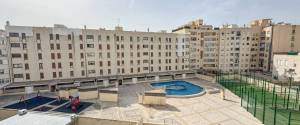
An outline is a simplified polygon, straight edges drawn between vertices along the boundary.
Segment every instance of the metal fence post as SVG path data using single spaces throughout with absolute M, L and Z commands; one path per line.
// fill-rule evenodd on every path
M 286 87 L 284 90 L 284 102 L 283 106 L 285 107 L 286 101 Z
M 276 125 L 276 121 L 277 107 L 277 95 L 276 93 L 275 100 L 275 105 L 274 114 L 274 118 L 273 125 Z
M 272 102 L 272 106 L 273 108 L 274 100 L 275 88 L 275 84 L 273 87 Z
M 243 89 L 242 87 L 241 94 L 241 105 L 243 108 Z
M 288 123 L 288 125 L 292 124 L 291 123 L 291 114 L 292 116 L 291 112 L 289 112 Z
M 290 96 L 290 92 L 292 79 L 290 77 L 289 89 L 288 94 L 287 105 L 287 109 L 289 109 Z
M 265 94 L 263 95 L 264 97 L 263 110 L 263 121 L 262 121 L 264 125 L 265 121 L 265 109 L 266 103 Z
M 247 112 L 249 109 L 249 91 L 247 91 Z
M 255 93 L 255 97 L 254 108 L 254 115 L 256 118 L 256 111 L 257 99 L 257 95 Z

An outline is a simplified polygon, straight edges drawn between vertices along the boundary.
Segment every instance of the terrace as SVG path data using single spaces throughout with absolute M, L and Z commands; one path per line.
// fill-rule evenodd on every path
M 219 89 L 222 87 L 217 84 L 195 77 L 196 78 L 189 78 L 184 80 L 188 82 L 199 85 L 208 91 L 206 94 L 199 96 L 187 98 L 166 98 L 166 105 L 148 105 L 140 104 L 138 100 L 138 94 L 143 92 L 155 89 L 149 84 L 153 82 L 146 81 L 135 84 L 126 84 L 118 86 L 118 102 L 113 102 L 101 101 L 98 99 L 94 99 L 80 100 L 85 105 L 77 112 L 80 118 L 103 119 L 107 119 L 115 121 L 126 121 L 141 122 L 155 124 L 185 125 L 194 125 L 199 124 L 203 125 L 216 124 L 226 124 L 230 125 L 243 124 L 255 125 L 262 124 L 259 120 L 252 116 L 247 110 L 240 106 L 240 98 L 229 91 L 225 89 L 226 98 L 224 101 L 220 93 L 209 93 L 210 90 Z M 69 101 L 63 100 L 60 102 L 56 101 L 57 93 L 50 92 L 48 93 L 40 93 L 47 101 L 39 102 L 42 104 L 37 104 L 32 108 L 27 109 L 34 111 L 48 112 L 73 113 L 69 108 L 65 108 L 68 102 Z M 23 107 L 17 101 L 21 95 L 8 95 L 0 97 L 4 102 L 1 101 L 0 105 L 5 108 L 19 109 Z M 28 95 L 28 97 L 35 97 L 31 100 L 36 100 L 35 95 Z M 15 103 L 6 104 L 13 101 Z M 19 106 L 14 107 L 15 105 Z

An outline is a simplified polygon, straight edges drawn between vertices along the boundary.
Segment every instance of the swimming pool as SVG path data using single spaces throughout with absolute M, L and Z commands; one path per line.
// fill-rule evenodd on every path
M 184 81 L 171 81 L 167 82 L 163 82 L 155 83 L 151 83 L 152 87 L 157 88 L 163 88 L 163 86 L 166 90 L 166 92 L 167 96 L 172 97 L 188 97 L 201 95 L 205 93 L 204 88 L 200 87 L 202 86 L 197 85 Z

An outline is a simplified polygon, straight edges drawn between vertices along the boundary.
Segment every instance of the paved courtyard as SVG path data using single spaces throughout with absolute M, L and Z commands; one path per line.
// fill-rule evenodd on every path
M 99 118 L 111 119 L 126 120 L 141 121 L 154 123 L 176 125 L 219 125 L 257 125 L 262 124 L 259 120 L 254 117 L 244 109 L 245 108 L 240 107 L 240 98 L 234 95 L 230 92 L 226 90 L 226 100 L 223 100 L 220 95 L 220 93 L 214 94 L 206 94 L 201 96 L 189 98 L 167 98 L 167 106 L 148 106 L 142 105 L 137 103 L 137 93 L 142 92 L 148 90 L 152 90 L 148 83 L 143 84 L 129 85 L 125 85 L 120 87 L 120 98 L 118 104 L 113 103 L 109 103 L 99 102 L 100 106 L 95 106 L 82 114 L 84 116 Z M 191 79 L 185 80 L 195 84 L 199 84 L 203 87 L 207 89 L 218 87 L 218 85 L 202 80 L 198 79 Z

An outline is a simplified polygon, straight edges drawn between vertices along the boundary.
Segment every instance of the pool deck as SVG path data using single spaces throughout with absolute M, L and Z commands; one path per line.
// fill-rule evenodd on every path
M 217 124 L 226 125 L 259 125 L 263 124 L 244 109 L 245 108 L 240 107 L 240 98 L 236 96 L 229 91 L 225 89 L 225 100 L 222 99 L 220 93 L 212 94 L 207 93 L 201 96 L 188 98 L 167 98 L 167 106 L 148 106 L 142 105 L 137 103 L 137 93 L 143 92 L 152 89 L 148 83 L 139 83 L 141 84 L 126 85 L 120 86 L 119 91 L 119 103 L 98 102 L 101 106 L 96 105 L 91 107 L 81 114 L 82 116 L 108 119 L 125 120 L 142 121 L 161 124 L 180 125 L 219 125 Z M 214 88 L 218 88 L 219 86 L 213 83 L 196 78 L 192 79 L 184 80 L 192 83 L 201 85 L 204 89 Z

